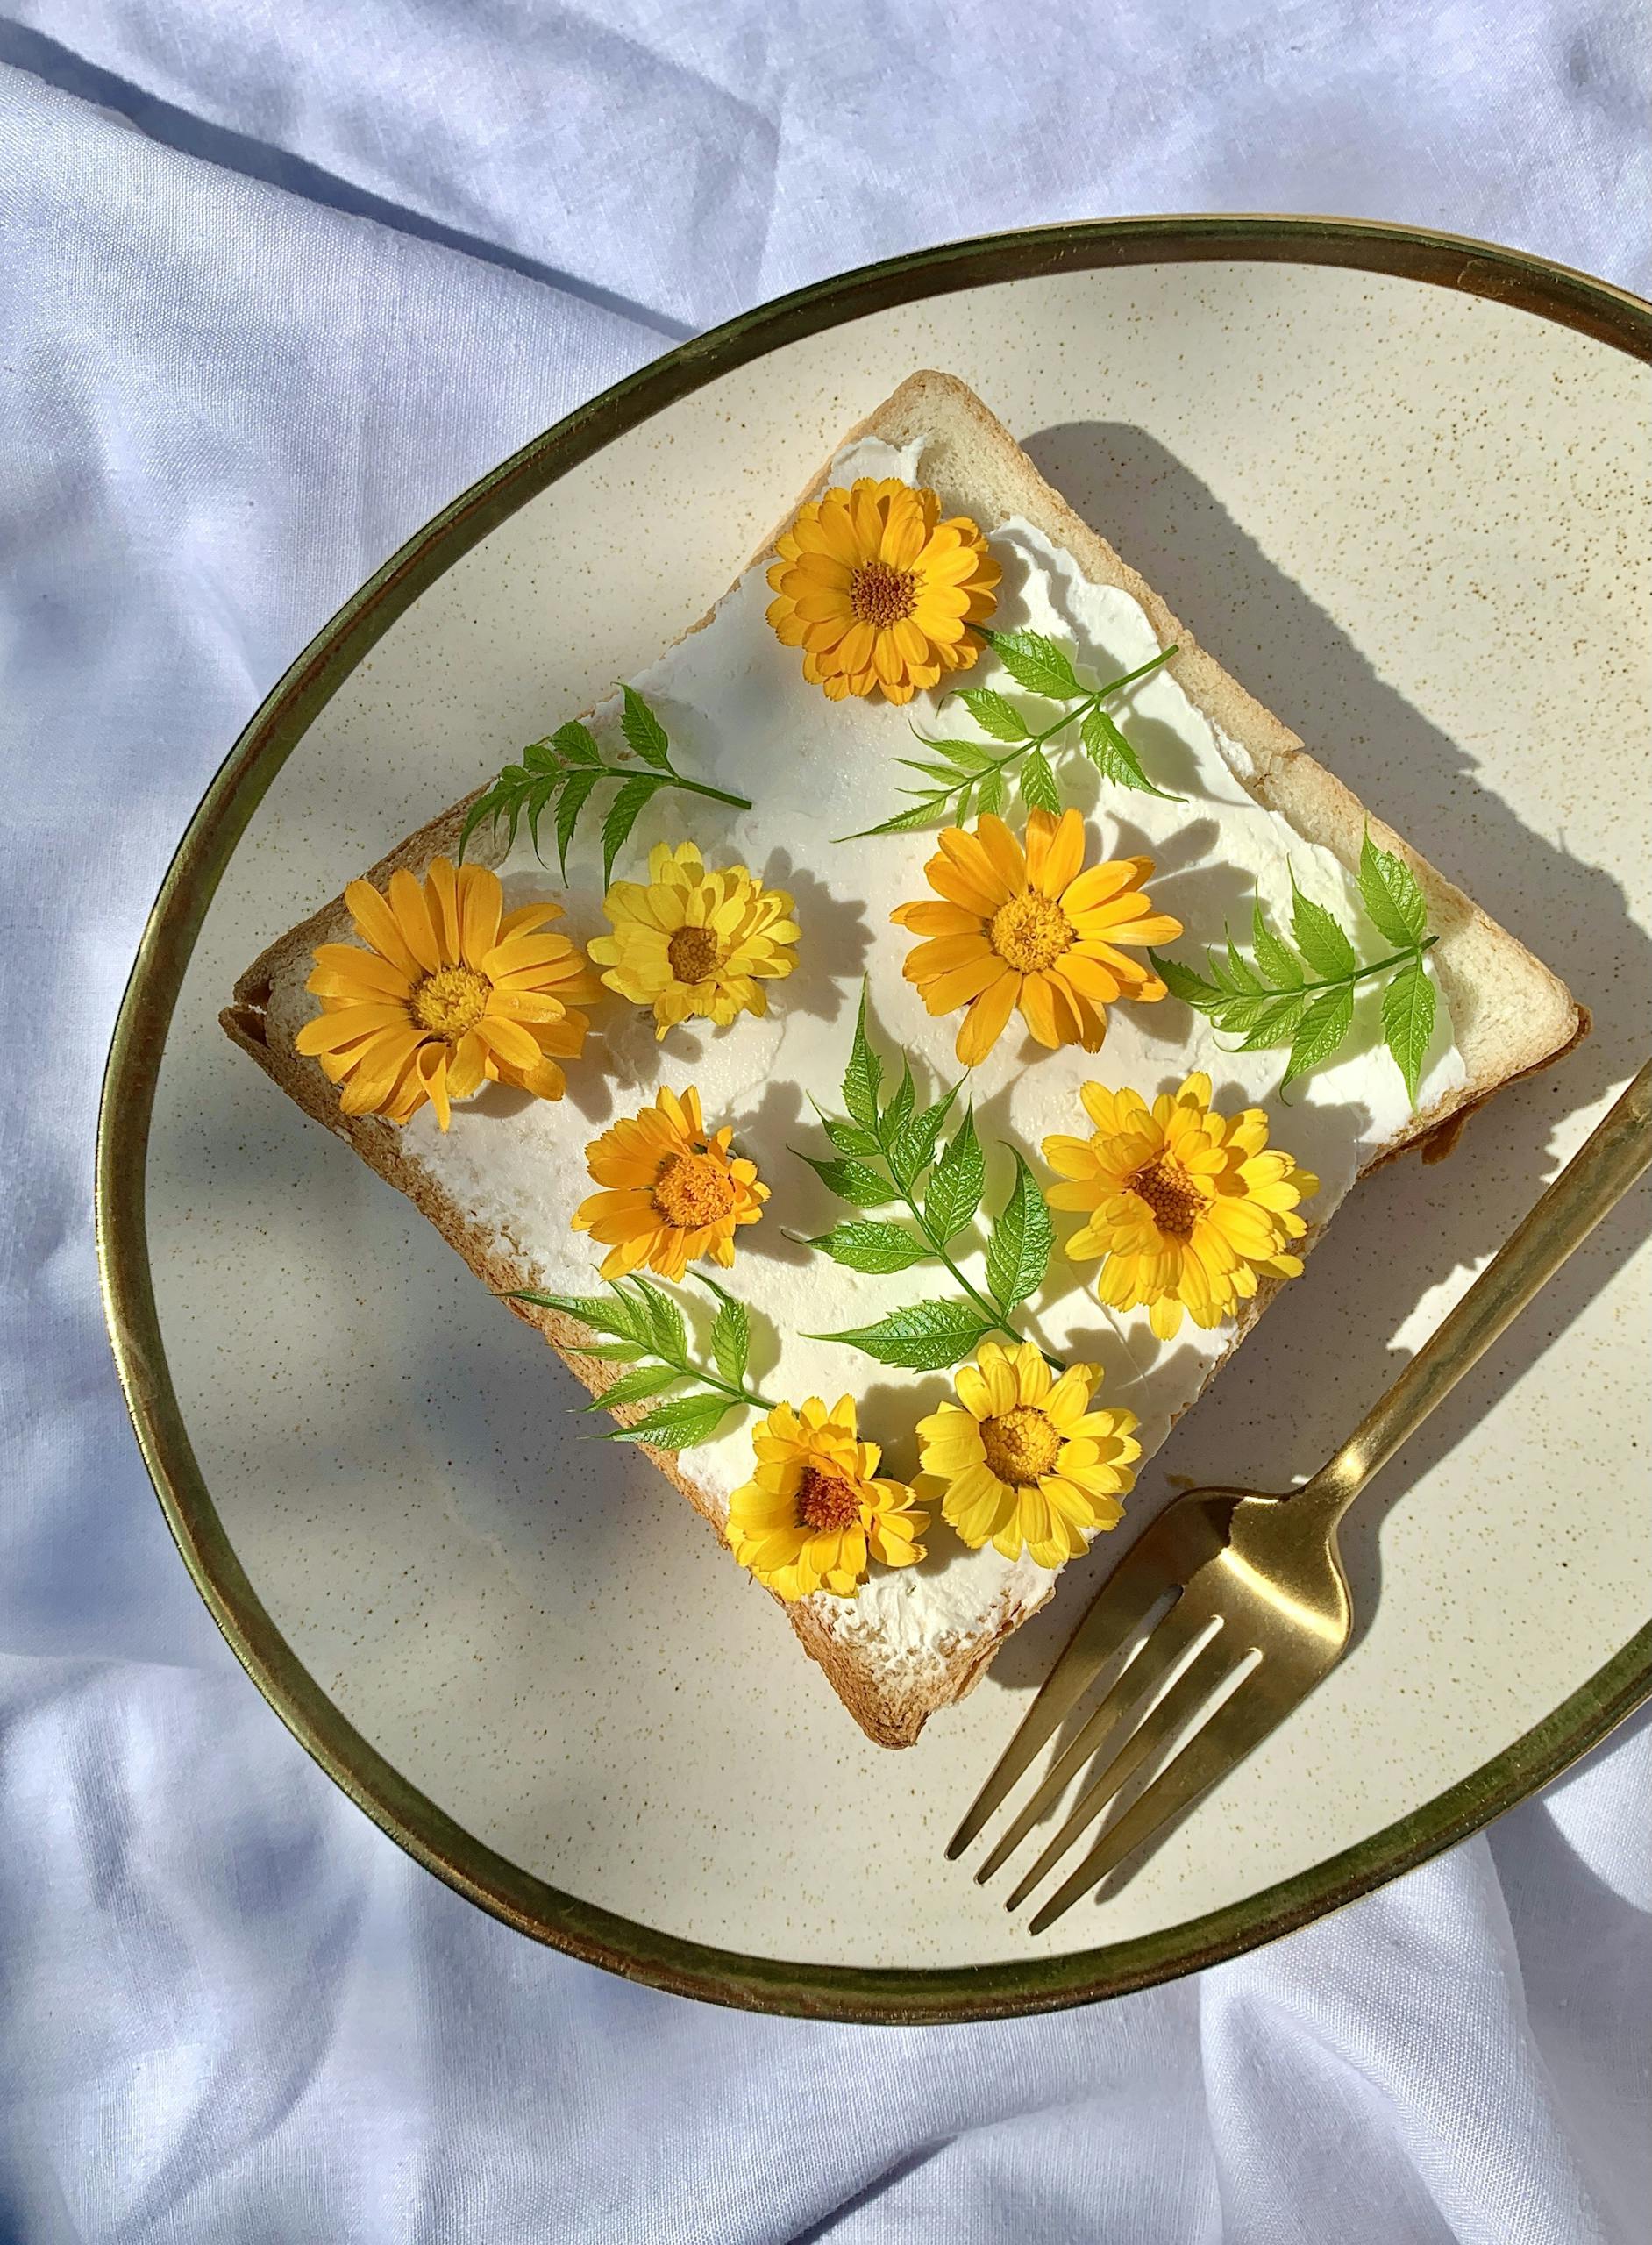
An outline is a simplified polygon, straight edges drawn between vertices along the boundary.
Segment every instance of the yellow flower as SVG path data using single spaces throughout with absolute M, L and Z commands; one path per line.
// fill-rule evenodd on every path
M 363 879 L 350 883 L 344 898 L 365 950 L 346 943 L 321 944 L 305 988 L 322 1001 L 322 1012 L 298 1030 L 296 1049 L 317 1059 L 330 1080 L 343 1087 L 340 1105 L 345 1115 L 375 1114 L 403 1125 L 428 1100 L 443 1130 L 449 1127 L 451 1108 L 491 1079 L 552 1100 L 562 1097 L 566 1080 L 558 1061 L 580 1053 L 588 1023 L 576 1008 L 602 995 L 579 950 L 561 935 L 540 932 L 562 909 L 549 901 L 503 914 L 501 882 L 493 871 L 437 858 L 422 883 L 404 868 L 391 874 L 387 898 Z
M 1268 1148 L 1268 1118 L 1257 1108 L 1228 1119 L 1210 1110 L 1211 1078 L 1196 1073 L 1149 1107 L 1138 1093 L 1086 1084 L 1081 1099 L 1095 1130 L 1090 1139 L 1051 1136 L 1043 1142 L 1044 1157 L 1063 1180 L 1045 1193 L 1050 1208 L 1084 1212 L 1088 1220 L 1067 1242 L 1066 1253 L 1075 1260 L 1103 1257 L 1097 1289 L 1102 1303 L 1122 1310 L 1147 1305 L 1154 1334 L 1165 1340 L 1176 1336 L 1185 1310 L 1200 1328 L 1214 1327 L 1256 1293 L 1259 1272 L 1293 1278 L 1303 1265 L 1286 1244 L 1307 1232 L 1296 1204 L 1318 1190 L 1318 1180 L 1282 1151 Z
M 977 524 L 964 516 L 941 520 L 937 495 L 894 480 L 861 479 L 804 505 L 778 544 L 779 559 L 767 572 L 775 595 L 766 617 L 783 645 L 804 648 L 803 674 L 834 700 L 882 693 L 891 702 L 903 704 L 948 673 L 972 666 L 984 642 L 971 627 L 986 622 L 993 611 L 1000 573 Z
M 1178 920 L 1151 909 L 1143 886 L 1153 873 L 1153 860 L 1138 857 L 1084 868 L 1085 840 L 1082 817 L 1071 808 L 1060 817 L 1035 809 L 1028 821 L 1025 851 L 999 816 L 983 814 L 972 832 L 949 827 L 924 872 L 940 900 L 904 903 L 890 917 L 926 939 L 908 954 L 904 971 L 932 1016 L 967 1008 L 955 1045 L 959 1062 L 972 1067 L 990 1051 L 1017 1006 L 1032 1037 L 1048 1048 L 1075 1043 L 1096 1051 L 1106 1037 L 1106 1005 L 1123 996 L 1139 1001 L 1162 999 L 1166 988 L 1148 966 L 1117 947 L 1169 942 L 1183 931 Z
M 773 1409 L 754 1433 L 755 1472 L 731 1496 L 726 1534 L 736 1560 L 789 1603 L 822 1590 L 851 1598 L 867 1575 L 869 1557 L 892 1567 L 908 1566 L 925 1555 L 918 1538 L 929 1523 L 909 1486 L 877 1477 L 879 1448 L 858 1439 L 856 1400 L 844 1394 L 829 1415 L 822 1400 L 810 1398 L 799 1413 L 785 1403 Z
M 659 1039 L 672 1025 L 696 1015 L 724 1026 L 744 1009 L 762 1016 L 768 1007 L 763 980 L 787 976 L 795 963 L 791 949 L 799 941 L 792 897 L 782 890 L 767 888 L 740 864 L 707 873 L 696 845 L 686 841 L 674 851 L 662 844 L 650 852 L 648 884 L 616 881 L 608 890 L 602 908 L 615 931 L 589 944 L 589 957 L 609 970 L 602 978 L 606 986 L 637 1005 L 652 1007 Z
M 571 1222 L 610 1251 L 600 1269 L 603 1279 L 616 1278 L 644 1265 L 669 1279 L 681 1279 L 688 1262 L 708 1257 L 724 1267 L 733 1263 L 735 1229 L 758 1222 L 769 1189 L 758 1181 L 755 1165 L 731 1153 L 731 1127 L 709 1136 L 704 1130 L 698 1092 L 690 1087 L 680 1095 L 662 1087 L 653 1106 L 616 1122 L 587 1147 L 587 1169 L 601 1190 L 581 1202 Z
M 1137 1417 L 1127 1408 L 1089 1408 L 1103 1372 L 1094 1365 L 1073 1365 L 1056 1379 L 1036 1346 L 1025 1342 L 1009 1349 L 988 1341 L 975 1362 L 956 1373 L 957 1403 L 947 1403 L 918 1424 L 922 1472 L 944 1483 L 943 1514 L 967 1545 L 978 1549 L 990 1541 L 1006 1557 L 1017 1558 L 1024 1547 L 1038 1564 L 1056 1568 L 1086 1550 L 1090 1532 L 1111 1529 L 1122 1514 L 1118 1498 L 1134 1486 Z

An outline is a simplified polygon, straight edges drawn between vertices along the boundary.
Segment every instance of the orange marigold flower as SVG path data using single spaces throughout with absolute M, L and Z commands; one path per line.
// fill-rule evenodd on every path
M 1043 1140 L 1043 1154 L 1061 1180 L 1044 1194 L 1051 1208 L 1080 1211 L 1087 1220 L 1065 1244 L 1071 1260 L 1102 1258 L 1097 1291 L 1101 1302 L 1122 1311 L 1145 1305 L 1156 1336 L 1169 1340 L 1179 1330 L 1185 1310 L 1200 1328 L 1214 1327 L 1257 1292 L 1259 1273 L 1292 1278 L 1304 1267 L 1292 1246 L 1307 1230 L 1297 1203 L 1318 1191 L 1318 1179 L 1269 1142 L 1269 1119 L 1259 1108 L 1227 1118 L 1212 1109 L 1212 1080 L 1198 1073 L 1149 1105 L 1136 1091 L 1086 1084 L 1081 1099 L 1094 1130 L 1087 1139 L 1055 1135 Z
M 753 1434 L 754 1472 L 730 1499 L 727 1533 L 736 1561 L 788 1603 L 820 1592 L 852 1598 L 867 1575 L 871 1559 L 890 1567 L 908 1567 L 926 1555 L 920 1538 L 929 1522 L 909 1486 L 879 1475 L 879 1449 L 858 1438 L 855 1399 L 844 1394 L 830 1412 L 821 1398 L 810 1398 L 798 1412 L 786 1403 L 773 1409 Z
M 776 595 L 766 617 L 783 645 L 804 649 L 803 675 L 833 700 L 881 694 L 901 705 L 948 674 L 972 666 L 984 644 L 975 629 L 993 615 L 1000 573 L 977 524 L 964 516 L 942 518 L 937 495 L 894 479 L 859 479 L 850 488 L 836 487 L 802 508 L 781 538 L 767 581 Z
M 582 1201 L 571 1222 L 610 1251 L 600 1268 L 602 1278 L 615 1279 L 644 1265 L 670 1280 L 681 1279 L 688 1262 L 708 1257 L 724 1267 L 733 1263 L 735 1229 L 758 1221 L 768 1194 L 752 1162 L 732 1154 L 730 1126 L 709 1135 L 705 1131 L 698 1092 L 690 1087 L 680 1094 L 661 1088 L 653 1105 L 615 1123 L 587 1148 L 587 1169 L 600 1190 Z
M 1017 1007 L 1032 1037 L 1049 1049 L 1072 1043 L 1096 1051 L 1106 1037 L 1107 1005 L 1122 997 L 1139 1001 L 1163 999 L 1166 987 L 1146 963 L 1120 948 L 1166 943 L 1183 933 L 1179 920 L 1153 910 L 1143 887 L 1154 869 L 1151 859 L 1134 858 L 1085 867 L 1085 834 L 1079 812 L 1071 808 L 1058 818 L 1041 809 L 1029 814 L 1024 849 L 1000 816 L 983 814 L 972 832 L 949 827 L 924 872 L 939 901 L 921 900 L 897 908 L 891 919 L 926 939 L 908 953 L 904 970 L 932 1016 L 965 1008 L 955 1046 L 960 1063 L 973 1067 L 990 1051 Z
M 294 1043 L 342 1087 L 340 1106 L 346 1115 L 374 1114 L 404 1125 L 428 1101 L 442 1130 L 449 1128 L 451 1103 L 466 1099 L 490 1079 L 553 1101 L 563 1096 L 566 1080 L 559 1061 L 580 1053 L 588 1024 L 578 1007 L 601 997 L 601 987 L 579 950 L 563 936 L 543 931 L 562 909 L 549 900 L 504 913 L 501 881 L 493 871 L 437 858 L 422 882 L 405 868 L 393 873 L 383 895 L 363 879 L 350 883 L 344 898 L 362 944 L 322 944 L 305 988 L 321 999 L 322 1011 L 299 1029 Z

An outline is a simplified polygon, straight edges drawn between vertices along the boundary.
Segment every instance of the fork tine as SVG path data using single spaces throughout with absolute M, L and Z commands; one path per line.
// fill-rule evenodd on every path
M 1210 1614 L 1203 1612 L 1195 1619 L 1186 1617 L 1180 1600 L 1161 1619 L 976 1872 L 977 1882 L 986 1884 L 1045 1814 L 1126 1712 L 1134 1709 L 1160 1686 L 1210 1624 Z
M 1175 1814 L 1219 1782 L 1289 1714 L 1306 1693 L 1264 1681 L 1270 1664 L 1264 1659 L 1099 1842 L 1084 1862 L 1029 1921 L 1029 1932 L 1042 1932 Z
M 944 1851 L 953 1860 L 967 1848 L 1107 1662 L 1113 1657 L 1164 1593 L 1179 1586 L 1150 1527 L 1128 1554 L 1085 1615 Z
M 1210 1697 L 1221 1676 L 1221 1631 L 1206 1643 L 1153 1710 L 1121 1746 L 1007 1900 L 1006 1908 L 1015 1909 L 1063 1857 L 1143 1764 L 1157 1754 Z

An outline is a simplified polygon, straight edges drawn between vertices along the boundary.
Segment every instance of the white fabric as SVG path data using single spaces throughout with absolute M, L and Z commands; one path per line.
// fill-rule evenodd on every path
M 98 1312 L 88 1211 L 96 1080 L 127 960 L 171 846 L 224 747 L 294 651 L 407 531 L 503 453 L 675 335 L 818 274 L 933 239 L 1086 211 L 1207 207 L 1344 209 L 1475 230 L 1646 285 L 1645 30 L 1633 0 L 1146 6 L 688 6 L 442 0 L 44 0 L 0 26 L 0 446 L 5 1215 L 0 1294 L 4 1465 L 0 1527 L 0 2239 L 25 2241 L 749 2240 L 1143 2241 L 1143 2245 L 1630 2245 L 1652 2197 L 1645 2109 L 1652 1907 L 1641 1829 L 1652 1728 L 1634 1725 L 1573 1777 L 1448 1857 L 1290 1941 L 1186 1983 L 1078 2013 L 992 2027 L 892 2033 L 744 2017 L 654 1995 L 541 1950 L 471 1909 L 410 1864 L 319 1776 L 235 1667 L 176 1560 L 125 1424 Z

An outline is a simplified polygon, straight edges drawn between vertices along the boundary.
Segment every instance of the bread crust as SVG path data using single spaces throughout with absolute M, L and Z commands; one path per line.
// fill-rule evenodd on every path
M 1469 1116 L 1502 1086 L 1555 1061 L 1587 1033 L 1588 1017 L 1561 981 L 1311 757 L 1298 737 L 1240 687 L 1188 632 L 1150 585 L 1065 504 L 976 395 L 954 377 L 929 370 L 914 374 L 834 449 L 872 436 L 898 445 L 926 438 L 925 473 L 981 519 L 1025 518 L 1070 554 L 1086 578 L 1123 589 L 1144 609 L 1161 643 L 1179 647 L 1170 666 L 1185 692 L 1242 752 L 1234 773 L 1254 798 L 1354 869 L 1364 832 L 1408 862 L 1422 887 L 1439 941 L 1431 955 L 1451 1015 L 1466 1079 L 1365 1159 L 1360 1177 L 1415 1146 L 1431 1161 L 1451 1151 Z M 378 1118 L 346 1116 L 319 1065 L 270 1036 L 267 1008 L 274 986 L 306 971 L 316 945 L 347 934 L 348 912 L 338 896 L 276 939 L 242 975 L 219 1019 L 229 1037 L 311 1117 L 346 1141 L 377 1174 L 408 1197 L 496 1295 L 530 1289 L 535 1275 L 490 1240 L 402 1150 L 399 1131 Z M 972 1690 L 1006 1637 L 1049 1599 L 1053 1584 L 1038 1598 L 1006 1607 L 991 1631 L 925 1668 L 898 1674 L 831 1630 L 816 1601 L 780 1605 L 798 1638 L 869 1738 L 891 1748 L 914 1744 L 930 1714 Z M 381 889 L 398 867 L 421 872 L 435 855 L 452 852 L 475 791 L 398 844 L 366 876 Z M 593 1395 L 602 1395 L 619 1368 L 581 1351 L 580 1327 L 562 1315 L 511 1301 L 508 1307 L 538 1330 Z M 649 1458 L 723 1537 L 717 1505 L 674 1454 L 642 1444 Z M 1283 1282 L 1264 1280 L 1237 1316 L 1228 1349 L 1212 1364 L 1200 1393 L 1225 1365 Z M 792 508 L 751 559 L 760 560 L 794 516 Z M 826 486 L 830 463 L 800 496 L 807 499 Z M 616 1415 L 632 1422 L 645 1406 L 631 1406 Z M 1322 1228 L 1313 1228 L 1299 1251 L 1308 1252 Z M 716 607 L 690 629 L 703 630 Z

